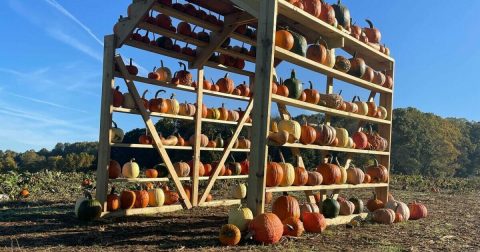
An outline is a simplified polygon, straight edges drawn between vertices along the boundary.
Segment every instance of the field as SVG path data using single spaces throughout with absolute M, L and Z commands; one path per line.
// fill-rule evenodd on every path
M 196 250 L 219 251 L 228 249 L 219 245 L 217 238 L 219 227 L 226 222 L 228 208 L 216 208 L 206 211 L 202 208 L 191 211 L 182 211 L 168 214 L 111 219 L 104 219 L 87 224 L 78 221 L 74 216 L 73 209 L 74 199 L 79 192 L 78 182 L 82 175 L 76 174 L 46 173 L 39 175 L 32 175 L 31 184 L 32 196 L 26 199 L 0 203 L 0 250 L 27 250 L 84 251 L 101 250 L 173 250 L 192 251 Z M 262 246 L 249 241 L 244 242 L 234 249 L 241 250 L 288 251 L 309 250 L 348 251 L 352 250 L 371 251 L 477 251 L 480 247 L 480 223 L 476 214 L 480 212 L 480 205 L 471 202 L 476 202 L 480 191 L 479 179 L 453 179 L 433 181 L 419 177 L 395 176 L 392 182 L 392 192 L 395 197 L 407 202 L 415 200 L 421 201 L 428 207 L 429 215 L 426 219 L 387 226 L 368 223 L 353 229 L 342 226 L 328 227 L 326 232 L 319 234 L 309 234 L 297 239 L 284 239 L 277 246 Z M 370 193 L 366 191 L 357 191 L 357 195 L 367 198 Z M 4 192 L 7 182 L 1 180 Z M 56 181 L 65 181 L 58 185 Z

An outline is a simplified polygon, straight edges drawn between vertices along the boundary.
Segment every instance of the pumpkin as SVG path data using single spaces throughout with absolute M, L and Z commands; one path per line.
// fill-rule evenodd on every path
M 334 199 L 333 200 L 333 195 L 331 196 L 326 198 L 322 203 L 322 211 L 321 211 L 325 217 L 326 218 L 335 218 L 339 215 L 340 209 L 340 205 L 338 201 Z
M 126 66 L 128 73 L 135 76 L 138 74 L 138 69 L 137 67 L 133 65 L 133 61 L 132 58 L 130 58 L 129 63 L 130 64 Z
M 387 183 L 389 179 L 388 172 L 387 168 L 384 166 L 378 163 L 378 162 L 375 158 L 374 160 L 374 165 L 367 167 L 366 173 L 371 177 L 372 183 Z
M 145 190 L 137 190 L 136 192 L 135 190 L 136 197 L 134 207 L 137 208 L 144 208 L 148 206 L 149 202 L 149 196 L 147 191 Z
M 266 186 L 269 187 L 275 187 L 280 185 L 283 179 L 284 174 L 283 173 L 283 168 L 277 163 L 273 162 L 269 162 L 267 163 L 266 176 Z
M 251 141 L 247 139 L 244 137 L 239 137 L 238 144 L 238 149 L 250 149 L 251 145 Z
M 216 142 L 214 140 L 210 140 L 206 147 L 211 148 L 216 148 Z
M 310 83 L 310 87 L 309 89 L 305 89 L 304 91 L 306 95 L 306 99 L 305 102 L 314 104 L 318 104 L 320 100 L 320 95 L 318 91 L 314 89 L 313 88 L 313 84 L 310 80 L 309 82 Z
M 321 9 L 320 17 L 319 18 L 323 21 L 331 25 L 335 24 L 336 20 L 335 16 L 335 12 L 334 8 L 330 5 L 324 0 L 320 0 L 322 6 Z
M 130 209 L 134 207 L 136 200 L 136 195 L 134 191 L 127 190 L 123 190 L 120 196 L 121 209 Z
M 410 203 L 409 202 L 408 206 L 410 213 L 410 218 L 408 219 L 415 220 L 416 220 L 427 217 L 428 213 L 426 206 L 420 203 L 414 202 Z
M 368 200 L 366 205 L 367 209 L 371 212 L 373 212 L 378 209 L 386 207 L 385 206 L 385 205 L 382 201 L 378 199 L 376 193 L 373 193 L 373 197 L 372 198 Z
M 305 212 L 302 214 L 302 218 L 304 223 L 304 227 L 307 232 L 317 233 L 321 233 L 322 232 L 326 229 L 327 225 L 327 223 L 324 215 L 320 213 L 314 212 Z
M 301 218 L 303 221 L 303 213 L 307 212 L 314 213 L 312 212 L 320 213 L 320 210 L 317 204 L 311 203 L 305 203 L 300 205 Z
M 300 142 L 305 145 L 312 144 L 315 142 L 316 138 L 316 131 L 314 127 L 309 126 L 305 118 L 304 117 L 305 122 L 303 126 L 301 126 L 301 133 Z
M 220 117 L 219 115 L 219 120 L 228 120 L 229 113 L 228 109 L 225 108 L 224 103 L 222 103 L 222 107 L 218 108 L 219 113 Z
M 396 223 L 403 222 L 404 220 L 403 216 L 399 213 L 397 212 L 395 212 L 395 218 L 394 223 Z
M 280 219 L 281 220 L 283 220 L 289 217 L 300 218 L 300 209 L 299 204 L 296 198 L 292 196 L 286 194 L 284 195 L 279 197 L 273 202 L 272 207 L 272 212 L 277 215 Z
M 175 98 L 175 94 L 173 93 L 170 98 L 166 100 L 167 108 L 167 112 L 165 113 L 176 115 L 179 113 L 180 107 L 179 103 Z
M 165 113 L 169 110 L 168 109 L 167 99 L 159 98 L 158 97 L 159 94 L 161 93 L 165 93 L 165 90 L 159 90 L 155 93 L 155 97 L 149 101 L 149 110 L 152 112 Z
M 354 213 L 355 207 L 354 203 L 348 200 L 339 197 L 337 200 L 339 203 L 340 207 L 339 214 L 342 215 L 350 215 Z
M 387 119 L 388 115 L 388 113 L 386 108 L 382 106 L 378 106 L 377 109 L 377 114 L 374 116 L 381 119 Z
M 221 176 L 225 175 L 226 169 L 225 165 L 223 165 L 220 169 L 220 171 L 218 175 Z M 216 170 L 218 165 L 218 161 L 216 161 L 212 163 L 212 166 L 213 170 Z
M 371 126 L 368 134 L 367 135 L 367 139 L 371 150 L 381 151 L 385 151 L 388 147 L 388 141 L 384 138 L 380 136 L 377 132 L 373 132 L 373 130 Z
M 244 231 L 248 229 L 248 225 L 253 218 L 253 214 L 251 210 L 249 208 L 239 205 L 238 207 L 234 207 L 229 211 L 228 216 L 228 224 L 232 224 L 236 226 L 237 226 L 240 231 Z
M 221 134 L 218 134 L 216 138 L 215 139 L 216 147 L 219 148 L 223 148 L 224 146 L 224 141 L 222 137 L 221 138 Z
M 358 109 L 358 111 L 356 113 L 360 115 L 364 115 L 364 116 L 368 114 L 369 112 L 368 104 L 365 102 L 363 102 L 361 101 L 359 96 L 354 96 L 353 100 L 351 101 L 357 105 Z
M 320 18 L 322 9 L 322 5 L 320 1 L 321 0 L 301 0 L 303 7 L 304 11 L 308 12 L 308 13 L 317 18 Z
M 148 73 L 148 74 L 147 78 L 149 79 L 158 80 L 160 77 L 158 73 L 156 71 L 156 67 L 154 67 L 152 72 Z
M 347 181 L 347 169 L 339 164 L 338 157 L 335 157 L 335 160 L 336 164 L 339 168 L 341 176 L 340 177 L 336 182 L 336 184 L 345 184 Z
M 394 223 L 395 217 L 395 213 L 394 211 L 390 209 L 386 209 L 382 208 L 383 209 L 378 209 L 373 212 L 372 216 L 372 220 L 375 222 L 382 224 L 390 224 Z
M 300 124 L 296 121 L 292 120 L 282 120 L 278 123 L 278 127 L 279 131 L 285 131 L 289 133 L 289 137 L 288 141 L 289 143 L 293 143 L 301 138 L 301 128 Z
M 276 88 L 277 91 L 276 92 L 277 95 L 287 97 L 289 96 L 289 90 L 287 86 L 285 86 L 283 81 L 280 77 L 280 83 Z
M 163 65 L 163 60 L 161 60 L 160 63 L 161 63 L 161 67 L 157 68 L 155 71 L 158 75 L 158 76 L 157 80 L 162 81 L 168 82 L 171 81 L 172 77 L 172 75 L 171 70 Z
M 293 184 L 293 185 L 298 186 L 302 186 L 307 184 L 309 175 L 307 171 L 304 167 L 297 167 L 294 169 L 295 173 L 295 178 Z
M 223 78 L 219 79 L 216 83 L 216 85 L 218 85 L 220 90 L 219 91 L 224 93 L 231 94 L 232 94 L 233 91 L 235 87 L 234 81 L 232 79 L 228 78 L 228 72 Z
M 206 147 L 208 145 L 209 141 L 208 137 L 206 135 L 202 134 L 200 136 L 200 147 Z M 189 143 L 191 146 L 195 146 L 195 142 L 196 136 L 195 134 L 193 135 L 189 138 Z
M 211 174 L 212 169 L 212 165 L 210 164 L 206 164 L 202 165 L 204 166 L 204 176 L 210 176 Z
M 349 184 L 355 185 L 360 184 L 364 182 L 365 176 L 364 172 L 360 169 L 355 167 L 354 165 L 350 165 L 349 169 L 347 169 L 347 181 L 345 181 Z
M 341 2 L 341 0 L 338 0 L 337 4 L 332 5 L 333 8 L 335 12 L 335 17 L 338 22 L 339 25 L 348 30 L 349 29 L 351 24 L 350 23 L 351 20 L 350 13 L 349 9 L 344 5 Z
M 321 185 L 323 181 L 323 177 L 321 173 L 313 171 L 309 171 L 308 174 L 307 184 L 306 185 L 310 186 L 314 186 Z
M 112 102 L 114 107 L 121 107 L 123 103 L 124 99 L 123 94 L 119 91 L 120 87 L 118 86 L 114 89 L 112 89 Z
M 241 162 L 240 161 L 241 169 L 241 174 L 244 175 L 248 175 L 249 173 L 249 160 L 247 157 L 246 159 Z
M 347 147 L 348 145 L 348 140 L 349 136 L 348 131 L 344 128 L 335 128 L 336 130 L 336 136 L 338 139 L 338 147 Z
M 249 85 L 248 86 L 244 80 L 243 84 L 238 85 L 237 87 L 240 91 L 240 95 L 245 97 L 249 97 L 251 92 Z
M 156 178 L 158 177 L 158 173 L 156 169 L 147 169 L 145 172 L 146 177 L 149 178 Z
M 124 137 L 124 133 L 122 129 L 118 128 L 117 124 L 112 119 L 113 128 L 111 128 L 110 141 L 113 143 L 120 143 L 123 141 Z
M 363 183 L 371 183 L 371 176 L 369 174 L 365 174 L 365 177 Z
M 164 190 L 165 198 L 164 205 L 171 205 L 177 203 L 179 200 L 179 194 L 176 192 L 172 191 Z
M 367 37 L 369 42 L 376 43 L 376 44 L 380 43 L 381 37 L 381 33 L 378 29 L 374 27 L 373 22 L 367 19 L 366 18 L 366 22 L 367 22 L 369 26 L 368 28 L 364 28 L 363 30 Z
M 385 76 L 385 81 L 383 85 L 383 87 L 390 89 L 394 88 L 393 87 L 393 80 L 392 76 L 391 76 L 387 74 L 385 74 L 386 78 Z
M 253 238 L 255 241 L 267 244 L 272 244 L 276 243 L 281 239 L 283 232 L 283 225 L 280 219 L 275 214 L 271 213 L 264 213 L 257 216 L 250 222 L 249 227 L 250 232 L 253 234 Z
M 196 107 L 192 104 L 190 104 L 185 101 L 185 103 L 179 104 L 179 109 L 178 114 L 182 116 L 188 116 L 193 117 L 195 115 L 196 111 Z
M 284 223 L 284 228 L 283 235 L 285 236 L 300 237 L 303 233 L 305 230 L 302 222 L 300 219 L 292 217 L 289 217 L 282 221 L 283 225 Z
M 207 110 L 207 118 L 216 120 L 220 120 L 220 111 L 218 109 L 210 108 L 208 109 Z
M 396 214 L 400 214 L 402 218 L 402 220 L 408 220 L 410 217 L 410 210 L 408 206 L 404 203 L 399 201 L 393 200 L 389 200 L 385 206 L 386 208 L 394 210 Z
M 358 214 L 362 213 L 364 208 L 364 204 L 362 200 L 358 198 L 354 197 L 350 198 L 349 201 L 353 203 L 355 208 L 353 214 Z
M 280 47 L 286 50 L 290 50 L 293 48 L 294 44 L 295 41 L 293 36 L 289 31 L 285 30 L 277 30 L 275 34 L 275 46 L 276 46 Z
M 190 170 L 190 165 L 189 167 L 188 163 L 182 162 L 177 162 L 174 164 L 174 168 L 176 172 L 179 177 L 185 177 L 189 176 Z
M 273 193 L 271 192 L 265 192 L 265 201 L 264 199 L 265 204 L 270 204 L 272 200 L 273 196 Z
M 359 128 L 359 130 L 353 134 L 352 138 L 354 142 L 357 149 L 363 149 L 367 148 L 368 144 L 368 141 L 367 136 L 363 131 L 362 133 L 362 128 Z
M 351 67 L 351 64 L 349 60 L 342 56 L 336 56 L 334 68 L 335 69 L 345 73 L 349 72 Z
M 205 170 L 204 165 L 200 160 L 197 165 L 198 167 L 198 176 L 204 176 Z M 194 161 L 193 159 L 191 160 L 187 163 L 191 169 L 190 168 L 189 176 L 192 176 L 193 174 Z
M 131 160 L 123 165 L 122 170 L 122 175 L 127 178 L 136 178 L 139 176 L 140 170 L 139 166 L 135 161 L 135 159 L 131 159 Z
M 232 155 L 231 158 L 232 158 L 234 162 L 230 163 L 228 167 L 228 170 L 232 172 L 231 173 L 230 175 L 240 175 L 242 171 L 242 169 L 240 163 L 236 162 L 235 161 Z
M 375 72 L 372 67 L 367 66 L 365 70 L 365 72 L 363 76 L 362 75 L 362 79 L 368 82 L 373 82 L 375 76 Z
M 222 245 L 229 246 L 233 246 L 237 245 L 240 241 L 241 237 L 241 233 L 237 226 L 230 224 L 226 224 L 221 227 L 221 228 L 219 236 L 219 239 Z
M 101 215 L 102 211 L 102 207 L 101 203 L 97 200 L 92 199 L 92 195 L 90 193 L 86 193 L 85 198 L 80 198 L 82 199 L 77 200 L 75 207 L 75 213 L 78 219 L 82 220 L 83 221 L 90 221 L 96 219 L 98 219 Z
M 108 168 L 109 178 L 112 179 L 118 178 L 121 174 L 121 168 L 120 164 L 116 161 L 114 160 L 110 160 Z
M 233 110 L 229 110 L 228 113 L 228 121 L 232 121 L 235 122 L 239 120 L 240 119 L 240 115 L 238 111 Z
M 165 195 L 163 190 L 158 188 L 154 189 L 152 189 L 148 190 L 149 201 L 148 205 L 152 207 L 158 207 L 163 205 L 165 201 Z
M 286 163 L 283 155 L 281 151 L 280 154 L 281 162 L 278 164 L 282 167 L 283 171 L 283 178 L 280 184 L 280 186 L 290 186 L 294 183 L 295 179 L 295 170 L 292 164 L 288 163 Z
M 187 69 L 185 64 L 181 62 L 179 62 L 179 64 L 182 69 L 183 66 L 183 69 L 176 72 L 174 77 L 178 79 L 178 83 L 182 85 L 191 86 L 193 81 L 192 79 L 192 75 Z M 172 81 L 173 83 L 173 80 Z
M 353 57 L 350 59 L 349 59 L 351 66 L 351 67 L 348 73 L 349 74 L 359 78 L 362 78 L 366 71 L 366 67 L 367 67 L 365 62 L 364 59 L 357 57 L 357 53 L 354 53 Z
M 304 57 L 306 56 L 307 46 L 307 42 L 304 36 L 301 35 L 295 32 L 289 31 L 292 35 L 294 39 L 294 43 L 293 46 L 290 51 L 294 52 L 295 53 Z
M 296 78 L 295 70 L 292 69 L 290 78 L 285 80 L 283 84 L 288 87 L 289 93 L 288 97 L 295 99 L 299 99 L 302 93 L 303 89 L 301 81 L 297 79 Z
M 320 104 L 327 107 L 335 109 L 341 109 L 344 105 L 344 101 L 341 95 L 342 91 L 341 90 L 338 94 L 334 93 L 330 94 L 320 94 Z
M 328 145 L 326 146 L 332 145 L 332 144 L 336 138 L 336 129 L 333 127 L 329 125 L 325 124 L 320 124 L 320 125 L 316 127 L 316 139 L 314 143 L 318 145 Z
M 174 45 L 173 46 L 173 42 L 171 38 L 165 36 L 161 36 L 155 40 L 157 45 L 158 46 L 167 50 L 172 50 Z
M 341 180 L 341 173 L 340 168 L 336 165 L 332 163 L 333 161 L 333 157 L 330 157 L 330 159 L 317 167 L 317 172 L 318 172 L 322 175 L 323 179 L 323 180 L 322 184 L 326 185 L 330 185 L 335 184 L 339 181 Z
M 154 167 L 155 171 L 156 169 L 158 173 L 158 177 L 163 178 L 168 176 L 169 174 L 169 173 L 168 169 L 164 163 L 160 163 L 162 164 L 156 164 Z
M 321 64 L 325 64 L 327 60 L 327 50 L 326 46 L 322 43 L 321 44 L 320 39 L 313 44 L 308 47 L 306 57 L 311 60 Z
M 114 211 L 118 210 L 120 207 L 120 200 L 119 196 L 115 193 L 115 186 L 112 186 L 111 191 L 109 195 L 107 195 L 107 210 L 111 212 Z

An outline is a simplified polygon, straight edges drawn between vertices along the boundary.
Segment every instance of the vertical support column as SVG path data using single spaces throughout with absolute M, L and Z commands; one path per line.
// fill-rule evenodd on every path
M 200 138 L 201 133 L 202 135 L 202 118 L 203 96 L 203 85 L 204 71 L 203 67 L 197 70 L 197 102 L 196 100 L 197 105 L 195 117 L 195 137 L 196 135 L 195 144 L 193 147 L 194 154 L 193 158 L 192 185 L 192 191 L 191 200 L 193 206 L 198 206 L 199 184 L 199 165 L 201 153 Z
M 114 35 L 109 35 L 104 37 L 104 48 L 103 69 L 102 90 L 101 107 L 100 122 L 99 143 L 98 152 L 96 194 L 96 199 L 99 200 L 103 207 L 103 211 L 106 211 L 106 200 L 108 188 L 108 168 L 110 160 L 111 149 L 110 144 L 110 140 L 113 108 L 112 103 L 112 90 L 114 87 L 114 78 L 113 74 L 114 68 L 114 59 L 115 49 L 114 44 L 115 42 Z
M 264 0 L 259 2 L 259 13 L 263 14 L 258 18 L 257 55 L 254 94 L 255 105 L 253 116 L 253 128 L 252 144 L 250 159 L 251 168 L 249 172 L 248 184 L 249 186 L 247 203 L 255 216 L 264 212 L 265 184 L 265 180 L 266 164 L 268 153 L 267 139 L 269 130 L 271 105 L 271 88 L 274 57 L 274 47 L 277 11 L 277 0 Z

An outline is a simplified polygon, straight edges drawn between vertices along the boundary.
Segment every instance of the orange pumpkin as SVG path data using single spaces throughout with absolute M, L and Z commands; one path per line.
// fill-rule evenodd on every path
M 232 224 L 224 224 L 220 230 L 219 239 L 222 244 L 222 245 L 229 246 L 233 246 L 237 245 L 240 241 L 241 237 L 241 233 L 237 226 L 236 226 Z
M 219 121 L 220 120 L 228 120 L 229 112 L 229 110 L 225 108 L 224 103 L 222 103 L 222 107 L 218 108 L 218 110 L 220 113 Z
M 120 207 L 120 200 L 119 196 L 115 193 L 115 186 L 114 187 L 113 185 L 110 193 L 107 197 L 107 210 L 111 212 L 114 211 L 118 210 Z
M 367 209 L 371 212 L 373 212 L 378 209 L 383 208 L 385 207 L 385 203 L 378 199 L 376 193 L 373 193 L 373 198 L 372 198 L 368 200 L 366 205 Z
M 228 78 L 228 72 L 223 78 L 219 79 L 216 83 L 217 86 L 218 84 L 219 90 L 219 91 L 224 93 L 231 94 L 232 94 L 233 91 L 235 87 L 234 83 L 232 79 Z
M 145 190 L 139 190 L 135 191 L 135 197 L 136 195 L 134 207 L 137 208 L 143 208 L 147 207 L 147 206 L 149 202 L 149 196 L 147 191 Z
M 302 0 L 303 9 L 307 12 L 315 17 L 319 18 L 321 17 L 322 5 L 320 1 L 321 0 Z
M 210 164 L 204 164 L 204 176 L 210 176 L 211 174 L 212 169 L 212 165 Z
M 375 158 L 374 163 L 374 165 L 368 167 L 366 171 L 366 175 L 367 174 L 371 177 L 372 183 L 387 183 L 389 178 L 388 173 L 388 171 L 386 167 L 378 163 L 378 162 Z
M 168 109 L 167 99 L 162 98 L 158 98 L 159 93 L 165 93 L 165 90 L 160 90 L 155 93 L 155 97 L 149 101 L 149 110 L 152 112 L 165 113 L 169 110 Z
M 189 176 L 190 172 L 190 165 L 189 167 L 188 163 L 182 162 L 177 162 L 174 164 L 174 168 L 176 172 L 179 177 L 185 177 Z
M 179 201 L 179 197 L 178 193 L 174 192 L 175 191 L 164 190 L 165 198 L 164 206 L 165 205 L 171 205 L 177 203 Z
M 320 43 L 320 40 L 317 40 L 314 44 L 310 45 L 307 50 L 306 57 L 311 60 L 324 65 L 327 59 L 327 49 L 324 45 Z
M 281 239 L 283 232 L 283 225 L 280 219 L 275 214 L 271 213 L 265 213 L 257 216 L 250 222 L 249 227 L 250 232 L 252 232 L 254 240 L 258 242 L 268 244 L 272 244 L 276 243 Z
M 428 213 L 426 206 L 420 203 L 414 202 L 411 203 L 407 205 L 410 211 L 410 218 L 408 219 L 415 220 L 427 217 Z
M 298 186 L 302 186 L 307 184 L 308 180 L 308 174 L 307 170 L 303 167 L 296 167 L 295 170 L 295 179 L 293 185 Z
M 285 30 L 277 30 L 275 34 L 275 46 L 281 47 L 282 48 L 286 50 L 290 50 L 293 48 L 294 44 L 294 38 L 292 34 L 289 31 Z
M 317 233 L 321 233 L 322 232 L 326 229 L 327 225 L 325 217 L 321 214 L 316 212 L 305 212 L 302 214 L 302 218 L 304 223 L 304 227 L 307 232 Z
M 307 183 L 308 186 L 314 186 L 321 185 L 323 181 L 323 175 L 318 172 L 312 171 L 311 173 L 309 170 L 308 174 L 308 178 Z
M 121 208 L 124 209 L 130 209 L 134 207 L 136 200 L 136 194 L 134 191 L 124 190 L 126 191 L 122 191 L 120 198 Z
M 314 89 L 313 88 L 313 83 L 310 81 L 309 80 L 310 85 L 310 89 L 308 89 L 304 90 L 305 94 L 305 102 L 314 104 L 318 104 L 320 100 L 320 95 L 318 91 Z
M 283 168 L 278 163 L 274 162 L 268 162 L 267 166 L 266 179 L 266 186 L 269 187 L 274 187 L 279 186 L 282 181 L 283 177 Z
M 272 205 L 272 212 L 277 215 L 280 219 L 280 220 L 284 220 L 289 217 L 300 218 L 300 209 L 299 204 L 296 198 L 292 196 L 286 194 L 282 196 L 281 196 L 274 201 Z
M 118 178 L 121 174 L 121 168 L 120 164 L 116 161 L 114 160 L 110 160 L 109 167 L 108 165 L 109 178 L 112 179 Z
M 282 221 L 283 225 L 284 223 L 284 228 L 283 235 L 286 236 L 300 237 L 303 233 L 305 230 L 302 222 L 300 219 L 292 217 L 290 217 Z
M 330 158 L 330 160 L 322 164 L 317 167 L 317 172 L 318 172 L 322 175 L 323 179 L 323 180 L 322 184 L 327 185 L 336 184 L 341 178 L 341 172 L 340 168 L 336 165 L 332 163 L 334 158 Z
M 363 183 L 371 183 L 371 176 L 370 175 L 365 173 L 365 175 Z
M 155 169 L 147 169 L 145 172 L 147 178 L 157 178 L 158 176 L 158 171 Z
M 301 133 L 300 142 L 305 145 L 313 144 L 315 142 L 316 138 L 316 131 L 314 127 L 309 126 L 305 118 L 304 121 L 305 122 L 303 126 L 301 126 Z

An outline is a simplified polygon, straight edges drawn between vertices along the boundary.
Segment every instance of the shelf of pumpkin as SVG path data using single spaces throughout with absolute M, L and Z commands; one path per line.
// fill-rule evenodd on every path
M 387 187 L 390 185 L 387 183 L 369 183 L 367 184 L 360 184 L 356 185 L 346 184 L 324 185 L 312 186 L 297 186 L 275 187 L 268 187 L 266 188 L 266 192 L 281 192 L 302 191 L 310 191 L 327 190 L 348 189 L 374 188 L 383 187 Z
M 111 179 L 108 181 L 113 182 L 136 183 L 160 182 L 167 182 L 171 180 L 169 177 L 165 177 L 161 178 L 123 178 Z M 222 180 L 235 179 L 247 179 L 249 175 L 231 175 L 229 176 L 219 176 L 216 178 Z M 180 182 L 181 181 L 191 181 L 191 177 L 179 177 Z M 200 175 L 199 180 L 207 180 L 211 177 L 207 176 L 201 176 Z
M 144 144 L 140 144 L 120 143 L 110 143 L 111 147 L 120 148 L 129 148 L 148 149 L 152 149 L 155 147 L 152 145 Z M 192 146 L 163 146 L 168 150 L 183 150 L 187 151 L 188 150 L 193 150 Z M 200 150 L 203 151 L 214 151 L 223 152 L 225 148 L 217 148 L 201 147 Z M 250 152 L 250 149 L 232 149 L 231 152 Z

